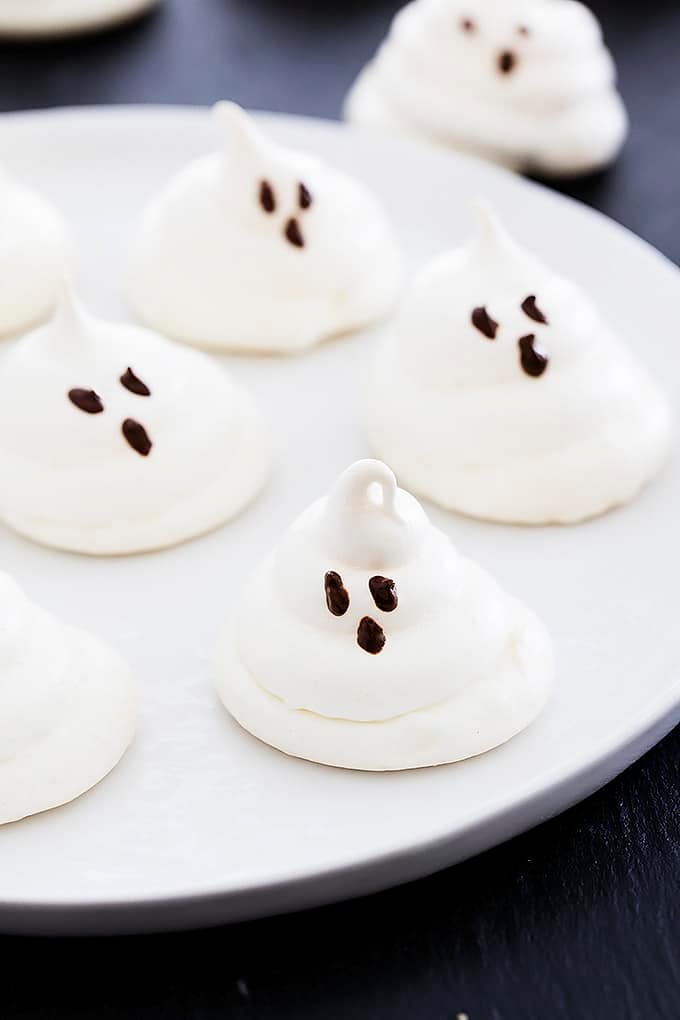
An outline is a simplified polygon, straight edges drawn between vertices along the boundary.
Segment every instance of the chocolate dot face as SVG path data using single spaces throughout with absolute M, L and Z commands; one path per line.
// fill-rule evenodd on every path
M 268 181 L 262 180 L 260 184 L 259 197 L 260 204 L 264 211 L 269 214 L 273 213 L 276 208 L 276 200 L 273 188 Z
M 343 616 L 349 609 L 350 601 L 349 595 L 343 583 L 341 576 L 334 571 L 329 571 L 325 574 L 324 585 L 327 608 L 334 616 L 339 617 Z
M 495 340 L 499 324 L 490 317 L 485 307 L 478 307 L 473 310 L 471 317 L 472 324 L 486 337 L 491 340 Z
M 360 648 L 370 654 L 375 655 L 379 654 L 383 649 L 386 643 L 386 638 L 382 627 L 369 617 L 363 617 L 359 624 L 357 632 L 357 642 Z
M 520 359 L 522 368 L 527 375 L 534 378 L 540 377 L 547 370 L 549 363 L 549 359 L 538 343 L 534 334 L 530 334 L 521 338 L 518 343 L 520 351 Z
M 151 451 L 153 445 L 144 427 L 138 422 L 133 419 L 129 418 L 122 423 L 122 432 L 125 439 L 132 449 L 142 456 L 147 457 Z
M 98 414 L 104 412 L 104 406 L 102 400 L 94 390 L 81 388 L 73 388 L 68 393 L 69 400 L 80 410 L 88 414 Z
M 305 247 L 305 237 L 296 214 L 307 211 L 312 205 L 314 200 L 311 191 L 304 182 L 298 181 L 296 187 L 296 198 L 297 208 L 291 216 L 287 216 L 286 211 L 282 212 L 283 225 L 282 232 L 286 241 L 294 247 L 301 249 Z M 277 210 L 279 205 L 274 188 L 268 180 L 262 179 L 259 183 L 259 203 L 266 214 L 273 215 Z
M 533 295 L 529 295 L 524 301 L 521 306 L 522 309 L 527 316 L 534 321 L 541 324 L 548 324 L 548 319 L 536 304 L 536 297 Z
M 125 372 L 120 378 L 120 382 L 128 391 L 140 396 L 147 397 L 151 395 L 151 391 L 145 383 L 128 367 Z
M 501 53 L 498 58 L 498 67 L 501 74 L 508 75 L 515 69 L 517 62 L 517 57 L 512 51 L 506 50 Z
M 395 583 L 392 579 L 377 575 L 369 579 L 369 589 L 377 608 L 386 613 L 393 612 L 398 607 L 398 597 Z
M 291 245 L 299 248 L 303 248 L 305 243 L 304 238 L 299 225 L 295 218 L 290 218 L 287 223 L 285 230 L 285 236 Z

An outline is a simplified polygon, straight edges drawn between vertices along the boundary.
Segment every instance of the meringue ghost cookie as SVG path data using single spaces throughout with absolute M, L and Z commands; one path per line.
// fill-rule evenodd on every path
M 346 116 L 354 123 L 386 128 L 472 152 L 515 169 L 567 176 L 589 173 L 613 161 L 626 139 L 628 123 L 625 108 L 615 86 L 616 72 L 596 18 L 586 6 L 573 0 L 415 0 L 397 14 L 387 39 L 356 81 L 346 101 Z
M 56 315 L 46 325 L 20 339 L 0 364 L 0 518 L 20 533 L 46 545 L 89 554 L 124 554 L 170 546 L 216 527 L 242 509 L 262 486 L 268 469 L 268 452 L 260 420 L 249 396 L 206 355 L 185 349 L 141 327 L 104 322 L 87 312 L 66 291 Z
M 220 151 L 187 166 L 147 208 L 133 251 L 130 274 L 130 299 L 141 320 L 178 340 L 207 348 L 296 353 L 326 338 L 364 326 L 385 315 L 395 301 L 401 278 L 401 258 L 386 217 L 363 185 L 315 157 L 279 148 L 267 139 L 243 109 L 223 101 L 213 109 L 221 144 Z
M 239 605 L 238 614 L 222 643 L 218 660 L 217 689 L 226 708 L 246 730 L 285 753 L 329 765 L 366 770 L 397 770 L 447 763 L 482 753 L 510 739 L 537 717 L 547 698 L 554 677 L 551 644 L 543 625 L 528 609 L 501 591 L 493 579 L 456 551 L 448 537 L 431 525 L 416 499 L 397 487 L 393 474 L 383 463 L 367 460 L 356 463 L 342 475 L 326 497 L 313 504 L 285 534 L 279 547 L 260 566 Z
M 136 718 L 136 690 L 128 667 L 115 652 L 91 635 L 64 625 L 30 601 L 8 575 L 0 572 L 0 825 L 70 802 L 104 778 L 119 761 L 133 738 Z
M 49 202 L 36 193 L 13 180 L 5 169 L 0 168 L 0 334 L 18 333 L 43 319 L 52 311 L 57 300 L 64 274 L 70 267 L 72 259 L 72 244 L 68 227 L 62 217 Z
M 601 319 L 588 297 L 513 241 L 487 208 L 481 206 L 478 233 L 468 246 L 433 259 L 416 280 L 390 335 L 379 350 L 367 395 L 367 425 L 372 448 L 391 465 L 403 483 L 445 507 L 490 520 L 528 524 L 573 523 L 604 512 L 633 498 L 661 467 L 669 452 L 673 428 L 671 409 L 663 395 Z
M 157 5 L 160 0 L 0 0 L 0 35 L 12 38 L 59 36 L 114 25 L 138 15 Z

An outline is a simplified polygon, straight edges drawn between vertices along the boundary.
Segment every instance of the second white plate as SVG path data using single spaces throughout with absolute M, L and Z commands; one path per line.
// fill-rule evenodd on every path
M 224 921 L 294 908 L 371 891 L 433 871 L 509 837 L 591 792 L 658 740 L 678 718 L 680 641 L 677 625 L 677 508 L 680 504 L 679 459 L 633 505 L 575 529 L 520 529 L 481 524 L 431 509 L 432 518 L 464 549 L 543 616 L 554 636 L 558 663 L 557 693 L 537 724 L 499 750 L 459 765 L 404 774 L 373 775 L 332 770 L 284 757 L 240 731 L 220 707 L 211 687 L 210 662 L 216 633 L 256 560 L 274 544 L 284 527 L 352 460 L 368 454 L 360 423 L 358 388 L 375 335 L 365 334 L 329 344 L 298 360 L 227 358 L 231 370 L 251 388 L 270 421 L 276 445 L 276 471 L 259 502 L 236 522 L 196 542 L 160 554 L 105 561 L 48 552 L 0 529 L 0 561 L 36 599 L 68 620 L 110 639 L 135 665 L 144 694 L 137 742 L 114 773 L 90 793 L 67 807 L 0 829 L 0 929 L 29 932 L 138 930 Z M 604 313 L 654 374 L 664 379 L 677 405 L 680 385 L 680 348 L 674 335 L 680 316 L 680 286 L 678 270 L 633 236 L 585 207 L 471 159 L 358 133 L 338 125 L 277 116 L 266 121 L 280 140 L 317 151 L 364 179 L 381 196 L 393 217 L 412 266 L 463 238 L 471 226 L 470 199 L 488 196 L 520 238 L 595 294 Z M 214 146 L 206 111 L 138 108 L 5 116 L 0 124 L 0 160 L 55 201 L 75 223 L 82 252 L 81 292 L 95 311 L 125 316 L 121 285 L 126 245 L 142 205 L 177 167 Z

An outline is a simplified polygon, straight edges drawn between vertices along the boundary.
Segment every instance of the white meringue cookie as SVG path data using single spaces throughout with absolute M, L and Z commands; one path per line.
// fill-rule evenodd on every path
M 136 718 L 136 691 L 128 666 L 113 651 L 94 637 L 64 625 L 29 600 L 9 576 L 0 572 L 0 825 L 70 802 L 100 781 L 117 764 L 133 738 Z
M 246 730 L 288 754 L 335 766 L 367 770 L 397 770 L 446 763 L 481 753 L 505 741 L 527 726 L 541 712 L 554 677 L 551 644 L 543 625 L 528 609 L 502 592 L 491 577 L 459 555 L 447 537 L 432 526 L 415 498 L 397 488 L 393 473 L 381 462 L 366 460 L 352 465 L 324 498 L 313 504 L 291 527 L 278 547 L 259 568 L 239 605 L 238 614 L 223 641 L 218 660 L 218 692 L 227 709 Z
M 70 232 L 63 218 L 47 200 L 12 179 L 5 169 L 0 168 L 0 334 L 18 333 L 45 318 L 53 309 L 58 297 L 64 275 L 70 268 L 73 256 Z
M 577 522 L 629 501 L 665 462 L 673 433 L 672 413 L 666 398 L 602 321 L 588 297 L 516 244 L 485 207 L 480 206 L 480 225 L 475 239 L 466 247 L 438 257 L 421 272 L 377 358 L 367 397 L 367 422 L 372 449 L 391 465 L 405 485 L 447 508 L 490 520 L 532 524 Z
M 0 35 L 12 37 L 38 37 L 59 36 L 114 25 L 141 14 L 158 4 L 160 0 L 0 0 Z
M 574 0 L 415 0 L 397 13 L 389 35 L 349 92 L 345 115 L 354 123 L 387 128 L 473 152 L 514 169 L 568 176 L 589 173 L 610 163 L 617 155 L 627 136 L 628 120 L 623 102 L 615 87 L 616 73 L 612 58 L 603 43 L 600 26 L 589 9 Z
M 202 347 L 290 353 L 301 351 L 328 337 L 358 328 L 382 317 L 394 303 L 401 278 L 401 258 L 387 220 L 371 195 L 360 183 L 310 155 L 281 149 L 266 139 L 249 116 L 233 103 L 218 103 L 213 111 L 222 142 L 221 151 L 187 166 L 151 204 L 145 214 L 132 256 L 130 275 L 130 299 L 140 318 L 173 338 Z
M 0 363 L 0 518 L 20 533 L 46 545 L 91 554 L 123 554 L 170 546 L 216 527 L 242 509 L 252 499 L 265 480 L 269 458 L 261 422 L 249 396 L 204 354 L 185 349 L 139 326 L 107 323 L 89 314 L 66 293 L 53 320 L 19 340 Z

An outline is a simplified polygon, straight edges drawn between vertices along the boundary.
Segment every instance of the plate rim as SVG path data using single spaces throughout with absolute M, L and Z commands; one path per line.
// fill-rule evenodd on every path
M 0 931 L 90 932 L 159 930 L 241 920 L 310 907 L 373 892 L 430 874 L 497 845 L 537 825 L 596 791 L 667 735 L 680 718 L 680 673 L 653 698 L 643 716 L 633 712 L 605 739 L 599 741 L 586 760 L 574 769 L 574 753 L 563 766 L 548 769 L 511 801 L 499 798 L 483 811 L 470 816 L 453 831 L 442 832 L 356 860 L 329 867 L 294 869 L 241 885 L 186 888 L 174 894 L 136 894 L 131 899 L 105 898 L 75 901 L 41 896 L 39 900 L 0 898 Z M 258 117 L 357 135 L 403 151 L 423 153 L 454 165 L 481 166 L 532 191 L 549 193 L 550 199 L 590 217 L 597 217 L 656 262 L 660 270 L 673 273 L 680 282 L 680 271 L 671 260 L 626 227 L 580 201 L 537 182 L 524 179 L 469 154 L 453 153 L 401 138 L 387 138 L 334 120 L 258 110 Z M 103 118 L 147 120 L 162 116 L 172 120 L 179 115 L 189 120 L 208 116 L 209 107 L 171 104 L 129 104 L 105 106 L 66 107 L 5 113 L 0 116 L 0 146 L 3 142 L 3 125 L 34 124 L 37 119 L 56 124 L 60 121 L 98 121 Z M 483 834 L 503 825 L 507 834 L 487 841 Z M 219 916 L 227 903 L 232 908 L 228 917 Z M 205 921 L 212 911 L 214 920 Z

